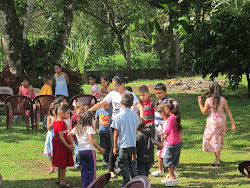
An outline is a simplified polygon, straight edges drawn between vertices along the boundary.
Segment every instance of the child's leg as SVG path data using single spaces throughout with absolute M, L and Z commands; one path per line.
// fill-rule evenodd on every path
M 53 168 L 53 157 L 51 155 L 50 160 L 50 168 Z
M 135 159 L 133 162 L 132 159 L 132 155 L 134 154 L 135 150 L 135 148 L 130 148 L 128 149 L 129 155 L 129 168 L 130 174 L 132 178 L 132 179 L 137 176 L 139 175 L 137 169 L 136 168 L 136 164 Z
M 117 158 L 117 155 L 113 155 L 113 138 L 114 130 L 112 127 L 110 130 L 111 140 L 112 146 L 111 144 L 111 149 L 109 155 L 109 172 L 114 172 L 115 163 Z
M 163 170 L 163 157 L 162 159 L 159 155 L 158 158 L 158 166 L 159 170 Z
M 65 185 L 66 184 L 65 180 L 66 168 L 60 168 L 60 183 L 61 185 Z
M 58 168 L 58 175 L 57 182 L 61 183 L 60 182 L 60 177 L 61 179 L 60 172 L 61 171 L 60 168 Z
M 74 163 L 74 167 L 77 168 L 80 166 L 80 161 L 78 147 L 78 142 L 76 139 L 74 143 L 75 149 L 74 150 L 75 158 Z
M 217 152 L 215 152 L 215 160 L 216 160 L 215 164 L 220 164 L 220 156 L 221 150 Z
M 107 147 L 106 134 L 104 133 L 99 133 L 100 145 L 100 147 L 105 149 L 106 150 L 104 154 L 103 155 L 103 162 L 108 162 L 109 161 L 108 157 L 109 159 L 109 153 L 107 149 Z
M 107 162 L 109 162 L 109 154 L 111 150 L 112 143 L 110 133 L 108 133 L 107 132 L 106 137 L 107 148 L 105 152 L 107 158 Z
M 152 167 L 153 162 L 146 162 L 145 165 L 146 177 L 148 177 L 149 172 L 151 167 Z
M 176 177 L 174 173 L 174 167 L 168 167 L 169 175 L 172 179 L 176 179 Z
M 118 158 L 118 165 L 121 170 L 121 173 L 123 177 L 123 185 L 121 186 L 125 186 L 130 180 L 129 163 L 129 155 L 128 148 L 124 149 L 125 148 L 120 148 L 118 152 L 119 153 Z M 132 156 L 131 157 L 132 159 Z

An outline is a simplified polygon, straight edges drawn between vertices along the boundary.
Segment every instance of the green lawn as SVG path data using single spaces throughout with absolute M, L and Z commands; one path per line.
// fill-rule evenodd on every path
M 237 168 L 240 162 L 246 160 L 250 160 L 250 112 L 250 99 L 241 96 L 241 93 L 246 93 L 247 89 L 245 80 L 240 86 L 240 90 L 234 92 L 226 88 L 225 97 L 227 101 L 234 118 L 236 126 L 236 132 L 231 131 L 230 121 L 227 121 L 228 129 L 225 141 L 226 146 L 222 149 L 222 164 L 220 168 L 215 168 L 210 166 L 214 161 L 214 154 L 202 151 L 202 137 L 206 122 L 206 117 L 201 114 L 197 101 L 197 98 L 200 93 L 189 94 L 169 93 L 169 96 L 175 98 L 178 102 L 181 108 L 183 129 L 182 136 L 184 145 L 182 151 L 178 170 L 180 174 L 179 181 L 179 187 L 250 187 L 250 180 L 240 174 Z M 57 187 L 55 184 L 57 174 L 47 174 L 49 167 L 49 158 L 43 157 L 43 152 L 46 135 L 45 131 L 33 132 L 34 131 L 27 132 L 24 121 L 22 121 L 13 127 L 12 133 L 6 130 L 6 126 L 0 126 L 0 173 L 2 174 L 4 182 L 4 188 L 29 187 L 48 188 Z M 81 186 L 80 172 L 68 167 L 66 174 L 66 181 L 75 186 Z M 123 177 L 119 176 L 118 178 L 110 181 L 105 187 L 116 188 L 121 187 Z M 101 155 L 97 154 L 98 165 L 97 176 L 108 171 L 107 167 L 103 167 L 101 161 Z M 152 177 L 150 174 L 149 178 L 153 187 L 164 187 L 161 183 L 160 178 Z M 0 122 L 5 124 L 5 116 L 2 110 L 0 118 Z M 86 94 L 89 89 L 84 86 Z M 154 94 L 151 94 L 151 98 L 155 100 Z M 137 81 L 137 83 L 145 83 L 145 81 Z M 159 81 L 148 81 L 150 83 Z M 151 171 L 156 170 L 152 168 Z

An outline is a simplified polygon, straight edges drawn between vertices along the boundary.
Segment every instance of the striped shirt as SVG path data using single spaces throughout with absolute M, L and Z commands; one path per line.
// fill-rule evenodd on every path
M 154 112 L 155 117 L 154 124 L 155 122 L 155 127 L 158 127 L 158 125 L 162 125 L 163 123 L 164 122 L 162 117 L 161 117 L 159 112 L 155 109 L 155 114 Z M 159 104 L 164 103 L 168 98 L 166 95 L 164 98 L 158 101 Z
M 153 124 L 154 122 L 154 116 L 155 108 L 155 104 L 149 97 L 145 102 L 141 101 L 139 102 L 142 104 L 144 111 L 144 118 L 146 125 L 149 124 Z

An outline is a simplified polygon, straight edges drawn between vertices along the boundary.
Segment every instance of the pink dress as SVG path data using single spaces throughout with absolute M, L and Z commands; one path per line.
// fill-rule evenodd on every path
M 165 154 L 167 150 L 168 144 L 167 140 L 165 140 L 163 144 L 164 146 L 162 149 L 157 151 L 156 155 L 162 158 L 164 158 Z M 163 132 L 165 132 L 165 129 L 166 131 L 168 125 L 167 122 L 169 120 L 165 120 L 163 124 Z
M 19 87 L 21 87 L 20 90 L 23 96 L 29 97 L 29 88 L 25 89 L 24 90 L 22 86 Z M 34 92 L 34 90 L 33 88 L 32 94 L 32 98 L 31 99 L 35 98 L 36 96 Z
M 226 127 L 227 129 L 226 122 L 226 118 L 224 112 L 225 97 L 221 97 L 220 100 L 220 105 L 218 106 L 217 111 L 213 108 L 213 100 L 212 98 L 208 98 L 207 100 L 209 105 L 209 114 L 207 120 L 206 126 L 203 137 L 203 151 L 214 152 L 219 152 L 224 144 L 224 139 L 226 132 Z

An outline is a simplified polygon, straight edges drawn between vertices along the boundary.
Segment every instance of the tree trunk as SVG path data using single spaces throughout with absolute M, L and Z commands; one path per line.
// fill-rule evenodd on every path
M 127 62 L 127 70 L 131 70 L 131 56 L 130 47 L 131 49 L 130 44 L 130 35 L 126 35 L 126 50 L 127 54 L 126 58 Z
M 70 35 L 72 25 L 74 9 L 74 4 L 75 0 L 64 0 L 64 9 L 63 20 L 60 28 L 59 33 L 58 41 L 60 45 L 56 44 L 55 45 L 56 49 L 55 52 L 56 52 L 55 56 L 57 59 L 57 63 L 60 63 L 61 59 L 62 56 L 65 50 L 66 46 L 68 42 L 68 39 Z
M 23 74 L 22 55 L 23 50 L 22 33 L 22 28 L 21 28 L 18 16 L 17 16 L 15 7 L 14 0 L 0 0 L 0 21 L 2 33 L 2 39 L 3 47 L 5 54 L 6 61 L 10 67 L 10 71 L 14 74 L 18 74 L 21 75 Z
M 250 77 L 248 73 L 246 73 L 247 80 L 248 86 L 248 96 L 250 99 Z
M 180 36 L 178 32 L 177 33 L 175 36 L 175 57 L 177 66 L 180 66 L 180 60 L 181 62 L 180 57 L 180 37 L 179 39 Z
M 170 34 L 170 47 L 169 58 L 169 62 L 172 67 L 174 67 L 176 63 L 175 62 L 175 57 L 174 59 L 175 51 L 175 45 L 174 41 L 173 26 L 173 12 L 174 11 L 170 10 L 169 14 L 169 18 L 170 26 L 169 24 Z
M 32 11 L 33 11 L 34 0 L 27 0 L 26 7 L 26 17 L 24 21 L 23 28 L 23 40 L 26 41 L 28 33 L 31 20 Z

